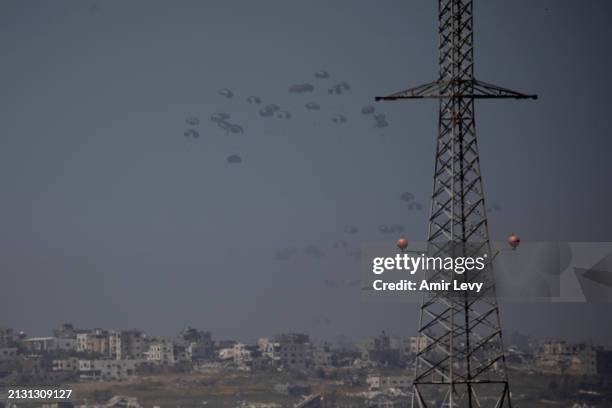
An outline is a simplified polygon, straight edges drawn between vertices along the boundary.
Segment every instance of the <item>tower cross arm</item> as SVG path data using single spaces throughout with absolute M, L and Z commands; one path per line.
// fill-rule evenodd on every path
M 453 98 L 480 99 L 536 99 L 539 97 L 534 94 L 527 94 L 505 88 L 474 79 L 457 79 L 453 80 L 439 80 L 401 91 L 385 96 L 379 96 L 375 97 L 375 101 L 389 101 L 403 99 L 430 99 Z

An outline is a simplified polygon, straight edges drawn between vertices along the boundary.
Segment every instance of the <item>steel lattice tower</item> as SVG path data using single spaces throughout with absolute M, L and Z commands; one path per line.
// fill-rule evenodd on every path
M 537 95 L 528 95 L 479 81 L 474 78 L 473 31 L 473 0 L 438 0 L 439 36 L 439 80 L 376 99 L 387 100 L 434 98 L 439 100 L 439 117 L 434 179 L 428 235 L 428 256 L 491 256 L 491 252 L 475 129 L 474 99 L 504 98 L 537 99 Z M 485 282 L 485 288 L 480 293 L 466 292 L 460 295 L 447 292 L 428 292 L 424 293 L 420 311 L 419 342 L 415 368 L 413 407 L 511 407 L 510 392 L 506 370 L 501 328 L 491 264 L 482 273 L 465 273 L 459 278 L 465 282 Z M 427 276 L 428 282 L 453 279 L 452 272 L 436 271 Z

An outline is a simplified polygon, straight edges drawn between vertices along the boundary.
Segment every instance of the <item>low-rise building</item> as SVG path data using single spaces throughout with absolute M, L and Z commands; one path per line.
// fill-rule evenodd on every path
M 552 341 L 544 343 L 536 359 L 536 366 L 541 371 L 556 374 L 581 375 L 596 375 L 598 372 L 598 355 L 603 356 L 602 352 L 604 348 L 582 343 L 573 344 L 562 341 Z
M 125 379 L 136 375 L 136 369 L 140 361 L 134 360 L 79 360 L 79 373 L 81 378 L 96 379 Z
M 174 345 L 170 341 L 166 340 L 154 340 L 150 345 L 148 350 L 144 353 L 147 361 L 162 365 L 171 365 L 175 363 L 174 349 Z
M 64 359 L 59 359 L 53 360 L 52 365 L 52 371 L 72 371 L 74 372 L 79 370 L 79 359 L 74 357 L 70 358 Z
M 23 340 L 23 344 L 27 351 L 34 353 L 41 353 L 61 351 L 76 351 L 76 339 L 68 338 L 44 337 L 34 337 Z

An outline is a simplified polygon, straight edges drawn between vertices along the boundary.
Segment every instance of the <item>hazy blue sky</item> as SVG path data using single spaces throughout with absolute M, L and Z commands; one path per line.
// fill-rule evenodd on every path
M 83 327 L 140 328 L 168 335 L 188 324 L 212 330 L 215 337 L 253 338 L 284 330 L 305 330 L 319 337 L 368 335 L 382 329 L 402 335 L 416 331 L 417 307 L 362 304 L 356 289 L 330 287 L 326 280 L 347 282 L 360 276 L 351 252 L 365 242 L 396 239 L 378 232 L 379 225 L 403 224 L 410 239 L 425 240 L 427 211 L 409 211 L 399 196 L 409 190 L 426 208 L 431 187 L 438 106 L 433 102 L 376 103 L 376 110 L 385 113 L 389 126 L 381 130 L 361 111 L 375 96 L 433 80 L 437 72 L 437 9 L 435 1 L 279 1 L 0 1 L 0 189 L 0 255 L 1 271 L 0 322 L 34 334 L 44 334 L 65 320 Z M 610 1 L 479 1 L 475 2 L 476 77 L 485 81 L 541 95 L 538 101 L 478 101 L 477 122 L 487 201 L 502 207 L 489 217 L 494 239 L 515 231 L 525 240 L 611 241 L 610 201 L 612 197 L 610 44 L 612 8 Z M 502 310 L 503 327 L 535 334 L 612 342 L 608 305 L 507 305 Z M 252 94 L 291 112 L 291 120 L 259 116 L 258 107 L 245 101 Z M 245 133 L 227 134 L 208 118 L 226 111 Z M 340 95 L 329 95 L 327 88 L 343 80 L 352 87 Z M 314 84 L 313 93 L 288 93 L 291 84 Z M 198 139 L 182 136 L 192 126 L 201 134 Z M 201 119 L 198 127 L 184 123 L 189 115 Z M 315 71 L 328 70 L 330 79 L 315 79 Z M 217 94 L 222 87 L 233 91 L 231 100 Z M 320 103 L 320 111 L 305 110 L 306 102 Z M 226 163 L 227 156 L 241 155 L 241 164 Z M 338 239 L 348 242 L 348 249 L 333 249 Z M 274 256 L 290 254 L 293 246 L 298 253 L 284 261 Z M 347 123 L 333 123 L 335 115 L 345 115 Z M 345 234 L 346 226 L 357 226 L 359 233 Z

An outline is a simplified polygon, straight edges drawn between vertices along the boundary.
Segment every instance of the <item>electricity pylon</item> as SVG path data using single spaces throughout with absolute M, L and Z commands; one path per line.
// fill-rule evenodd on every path
M 428 256 L 474 257 L 483 256 L 492 259 L 475 128 L 474 99 L 537 99 L 537 95 L 528 95 L 474 79 L 473 32 L 473 0 L 438 0 L 439 36 L 439 77 L 437 81 L 375 99 L 390 100 L 433 98 L 439 100 L 439 117 L 434 179 L 428 235 Z M 486 286 L 479 292 L 425 292 L 420 309 L 419 338 L 415 367 L 413 407 L 470 407 L 511 407 L 510 391 L 506 369 L 500 322 L 492 269 L 489 261 L 486 268 L 479 272 L 466 272 L 459 276 L 450 271 L 430 271 L 425 275 L 428 282 L 457 279 L 462 282 L 483 282 Z

